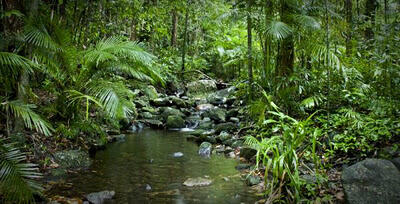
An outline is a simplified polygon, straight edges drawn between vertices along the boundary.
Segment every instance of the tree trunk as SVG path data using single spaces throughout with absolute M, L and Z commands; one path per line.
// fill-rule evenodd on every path
M 137 27 L 136 23 L 137 24 L 135 19 L 133 20 L 132 21 L 131 29 L 130 40 L 132 41 L 136 41 L 137 39 Z
M 277 58 L 277 62 L 276 75 L 279 76 L 287 76 L 291 74 L 293 70 L 294 64 L 294 46 L 293 35 L 289 34 L 286 38 L 282 39 L 281 44 L 280 42 L 280 47 Z M 290 8 L 284 0 L 281 0 L 281 8 L 280 15 L 282 22 L 287 23 L 285 24 L 290 24 Z
M 269 70 L 271 63 L 271 54 L 270 52 L 271 48 L 271 44 L 272 42 L 269 36 L 265 35 L 264 46 L 264 73 L 267 74 Z M 265 24 L 267 25 L 270 23 L 272 15 L 272 4 L 271 0 L 266 0 L 265 7 Z
M 252 98 L 253 94 L 252 96 L 253 90 L 252 91 L 253 80 L 253 70 L 252 63 L 253 59 L 252 52 L 252 21 L 251 14 L 252 0 L 247 0 L 247 28 L 248 46 L 248 74 L 249 84 L 250 90 L 249 88 L 250 97 Z
M 172 20 L 171 37 L 171 46 L 174 47 L 176 46 L 177 34 L 177 29 L 178 17 L 177 12 L 175 7 L 172 12 Z M 186 22 L 186 19 L 185 20 Z
M 189 10 L 189 6 L 190 0 L 187 0 L 186 10 L 185 17 L 185 22 L 184 35 L 184 39 L 182 47 L 182 72 L 185 71 L 185 59 L 186 55 L 187 39 L 188 37 L 187 32 L 188 26 Z
M 352 35 L 353 24 L 352 7 L 352 0 L 345 0 L 346 16 L 347 27 L 346 40 L 346 54 L 349 58 L 352 54 L 352 41 L 351 43 Z
M 375 25 L 375 18 L 376 10 L 378 6 L 377 0 L 368 0 L 366 1 L 366 5 L 365 16 L 367 17 L 366 20 L 371 22 L 371 26 L 368 26 L 365 31 L 365 37 L 368 41 L 369 40 L 373 39 L 374 35 L 373 28 Z

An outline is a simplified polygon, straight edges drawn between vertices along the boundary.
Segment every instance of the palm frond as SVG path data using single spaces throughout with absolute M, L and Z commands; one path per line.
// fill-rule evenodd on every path
M 314 17 L 306 15 L 302 15 L 296 14 L 293 18 L 296 23 L 297 24 L 301 26 L 301 27 L 306 29 L 307 30 L 317 30 L 321 28 L 321 26 L 319 22 Z
M 0 192 L 3 194 L 5 201 L 10 201 L 14 203 L 34 203 L 33 196 L 34 193 L 39 192 L 39 193 L 43 190 L 41 186 L 36 182 L 36 179 L 40 178 L 41 174 L 37 172 L 38 170 L 37 165 L 25 162 L 26 158 L 25 154 L 16 148 L 11 144 L 6 144 L 4 140 L 0 140 Z
M 272 38 L 277 40 L 281 40 L 292 34 L 292 29 L 286 24 L 280 21 L 271 21 L 267 26 L 266 30 L 266 34 Z
M 158 82 L 162 84 L 164 83 L 159 70 L 154 62 L 155 56 L 145 51 L 138 43 L 130 41 L 125 41 L 120 37 L 112 37 L 101 41 L 91 48 L 84 52 L 84 61 L 86 66 L 90 69 L 95 69 L 99 71 L 103 71 L 107 69 L 117 70 L 139 79 L 144 80 L 148 80 L 152 82 Z
M 88 95 L 94 96 L 102 105 L 105 111 L 113 118 L 125 118 L 131 115 L 134 109 L 134 105 L 131 100 L 135 94 L 131 90 L 126 87 L 124 83 L 120 82 L 116 82 L 105 80 L 97 80 L 99 81 L 89 83 L 87 86 L 88 87 L 87 91 Z
M 51 135 L 51 133 L 53 130 L 51 124 L 46 121 L 40 116 L 31 109 L 37 108 L 36 107 L 36 105 L 32 104 L 26 104 L 19 100 L 16 100 L 12 101 L 7 101 L 0 104 L 0 108 L 1 106 L 5 111 L 10 113 L 18 117 L 22 118 L 26 127 L 30 129 L 36 128 L 35 129 L 35 130 L 47 136 Z
M 23 37 L 24 41 L 32 45 L 37 47 L 56 51 L 60 51 L 62 50 L 60 46 L 55 42 L 48 32 L 46 28 L 42 23 L 32 22 L 28 22 L 24 29 L 24 33 Z
M 0 52 L 0 64 L 1 70 L 0 68 L 0 73 L 4 74 L 9 72 L 16 73 L 21 70 L 23 69 L 32 72 L 32 68 L 37 67 L 37 65 L 30 60 L 24 57 L 14 53 L 8 52 Z

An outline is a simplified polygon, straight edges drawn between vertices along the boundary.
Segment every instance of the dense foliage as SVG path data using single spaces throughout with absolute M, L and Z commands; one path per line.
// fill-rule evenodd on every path
M 36 147 L 35 139 L 39 137 L 60 141 L 67 139 L 77 143 L 82 136 L 90 140 L 104 140 L 104 125 L 117 128 L 136 117 L 134 101 L 136 93 L 131 90 L 150 84 L 160 87 L 177 87 L 179 81 L 192 79 L 189 72 L 200 71 L 207 75 L 236 85 L 239 89 L 237 97 L 247 102 L 246 109 L 251 118 L 247 125 L 257 127 L 247 133 L 246 143 L 257 151 L 257 163 L 265 167 L 265 179 L 270 179 L 266 192 L 271 200 L 299 201 L 303 199 L 316 200 L 320 195 L 314 192 L 321 186 L 309 186 L 297 175 L 301 160 L 315 163 L 313 171 L 323 177 L 327 167 L 334 166 L 338 157 L 348 160 L 375 156 L 378 149 L 389 146 L 397 149 L 400 131 L 399 111 L 400 103 L 400 2 L 396 0 L 347 0 L 343 1 L 321 0 L 202 0 L 198 1 L 130 0 L 0 0 L 0 148 L 0 194 L 17 202 L 30 202 L 34 191 L 40 189 L 29 180 L 38 176 L 32 164 L 22 164 L 24 155 L 16 147 L 26 150 L 32 147 L 45 150 L 45 146 Z M 4 189 L 5 184 L 22 186 Z

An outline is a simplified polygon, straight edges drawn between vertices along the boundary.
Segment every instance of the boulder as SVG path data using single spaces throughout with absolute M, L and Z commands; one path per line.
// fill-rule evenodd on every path
M 219 122 L 225 122 L 226 120 L 226 110 L 219 108 L 215 107 L 217 108 L 209 109 L 205 112 L 203 114 L 204 117 L 208 117 L 213 120 Z
M 250 160 L 257 154 L 257 150 L 247 147 L 244 147 L 240 149 L 240 153 L 239 156 L 245 158 L 246 160 Z
M 200 104 L 196 106 L 196 110 L 201 111 L 206 111 L 210 109 L 213 109 L 214 107 L 214 105 L 210 104 Z
M 208 142 L 205 142 L 201 143 L 201 144 L 199 148 L 199 152 L 198 150 L 199 155 L 209 157 L 211 153 L 212 148 L 212 144 Z
M 223 142 L 231 138 L 231 135 L 228 133 L 224 131 L 222 131 L 219 135 L 218 137 L 219 141 Z
M 159 120 L 151 119 L 146 119 L 142 120 L 139 120 L 144 123 L 150 127 L 155 128 L 161 128 L 163 127 L 163 123 Z
M 213 121 L 210 118 L 206 117 L 204 118 L 202 118 L 204 119 L 200 121 L 197 127 L 197 128 L 202 129 L 212 129 L 214 125 Z
M 190 187 L 202 186 L 206 186 L 212 184 L 212 180 L 200 177 L 196 178 L 190 178 L 186 180 L 183 184 L 184 185 Z
M 233 142 L 231 146 L 234 148 L 237 148 L 243 145 L 243 141 L 241 140 L 237 140 Z
M 149 112 L 143 112 L 139 114 L 142 118 L 147 119 L 155 119 L 154 115 Z
M 226 122 L 228 123 L 221 123 L 216 125 L 215 128 L 214 128 L 217 133 L 219 133 L 223 131 L 228 132 L 234 132 L 237 128 L 237 127 L 234 123 L 230 122 Z
M 158 93 L 154 86 L 148 85 L 150 86 L 148 86 L 143 89 L 144 95 L 148 97 L 150 99 L 155 99 L 159 97 Z
M 400 186 L 400 173 L 393 163 L 387 160 L 377 159 L 367 159 L 344 169 L 342 173 L 342 180 L 347 202 L 353 204 L 376 203 L 400 203 L 400 196 L 399 192 Z
M 195 96 L 204 95 L 210 92 L 217 90 L 217 88 L 216 83 L 212 80 L 199 80 L 187 84 L 187 94 L 190 96 Z
M 246 179 L 246 181 L 247 185 L 251 186 L 256 185 L 262 182 L 262 180 L 259 176 L 249 175 Z
M 66 151 L 56 152 L 54 155 L 55 162 L 58 163 L 60 168 L 63 169 L 78 169 L 83 168 L 81 169 L 87 168 L 89 167 L 91 163 L 88 153 L 85 152 L 81 150 L 70 150 Z
M 232 86 L 232 87 L 227 88 L 210 94 L 207 96 L 207 101 L 212 104 L 217 105 L 219 105 L 227 103 L 228 99 L 229 96 L 235 92 L 236 88 Z M 232 104 L 235 100 L 233 97 L 229 97 L 232 98 L 230 103 Z
M 398 169 L 400 172 L 400 157 L 398 158 L 392 159 L 391 161 Z
M 102 192 L 91 193 L 85 196 L 85 197 L 90 203 L 95 204 L 101 204 L 106 203 L 106 201 L 112 200 L 115 195 L 115 192 L 113 191 L 100 191 Z
M 181 116 L 177 115 L 171 115 L 169 116 L 168 116 L 166 124 L 167 129 L 168 128 L 184 128 L 185 126 L 185 122 L 183 118 Z
M 151 104 L 155 106 L 166 106 L 171 105 L 170 102 L 171 101 L 167 98 L 157 98 L 152 100 L 151 99 Z
M 175 96 L 170 96 L 169 99 L 172 104 L 177 106 L 178 107 L 188 107 L 188 105 L 185 101 L 185 100 L 182 99 Z
M 164 118 L 165 122 L 169 116 L 179 116 L 183 118 L 184 117 L 186 116 L 179 110 L 174 108 L 168 107 L 164 108 L 163 107 L 162 117 Z

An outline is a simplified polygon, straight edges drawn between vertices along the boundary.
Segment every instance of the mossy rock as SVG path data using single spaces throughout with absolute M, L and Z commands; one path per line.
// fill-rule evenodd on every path
M 181 116 L 177 115 L 170 115 L 170 117 L 169 115 L 167 119 L 166 126 L 168 128 L 184 128 L 185 126 L 185 122 Z

